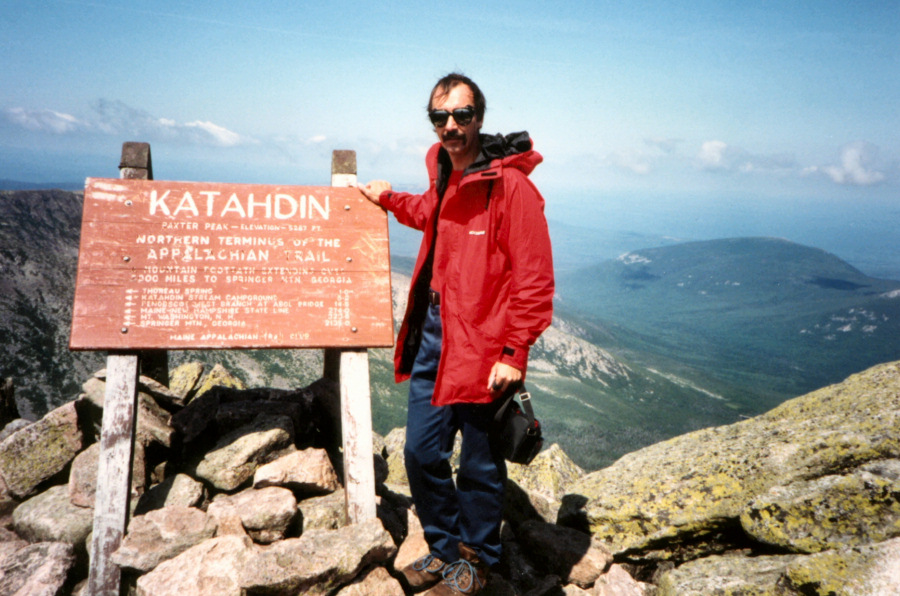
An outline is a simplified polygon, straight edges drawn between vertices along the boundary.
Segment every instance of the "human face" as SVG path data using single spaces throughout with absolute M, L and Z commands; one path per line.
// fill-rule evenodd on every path
M 467 125 L 461 127 L 451 115 L 445 126 L 435 127 L 435 131 L 443 147 L 448 153 L 455 170 L 461 170 L 473 163 L 480 149 L 479 132 L 482 125 L 481 121 L 474 119 Z M 458 84 L 445 95 L 441 96 L 437 92 L 432 97 L 431 110 L 444 110 L 451 112 L 456 109 L 474 105 L 474 96 L 468 85 Z

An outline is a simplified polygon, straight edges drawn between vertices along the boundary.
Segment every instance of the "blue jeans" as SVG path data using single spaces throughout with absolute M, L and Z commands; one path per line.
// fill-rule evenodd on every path
M 463 543 L 479 552 L 480 559 L 490 567 L 498 564 L 501 552 L 500 533 L 505 483 L 507 474 L 505 460 L 491 451 L 490 435 L 496 404 L 457 404 L 436 408 L 431 403 L 441 352 L 442 333 L 439 306 L 430 305 L 424 322 L 421 343 L 411 372 L 405 454 L 406 468 L 414 503 L 432 553 L 447 563 L 459 560 L 458 543 Z M 459 430 L 462 434 L 462 450 L 455 484 L 449 459 L 452 452 L 455 436 Z

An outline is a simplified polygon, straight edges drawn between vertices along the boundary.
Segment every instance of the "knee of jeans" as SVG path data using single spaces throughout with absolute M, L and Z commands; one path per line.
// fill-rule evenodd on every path
M 444 477 L 448 477 L 452 475 L 452 470 L 448 459 L 441 452 L 405 447 L 404 452 L 405 464 L 408 474 L 412 471 L 418 470 L 422 470 L 434 475 Z

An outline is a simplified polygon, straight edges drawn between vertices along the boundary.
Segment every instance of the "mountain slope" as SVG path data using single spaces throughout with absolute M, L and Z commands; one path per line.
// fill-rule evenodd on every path
M 561 305 L 583 317 L 588 323 L 605 325 L 627 349 L 652 356 L 649 361 L 671 363 L 676 361 L 745 394 L 746 400 L 764 399 L 767 408 L 783 399 L 839 380 L 856 371 L 900 356 L 900 282 L 871 278 L 827 252 L 772 238 L 744 238 L 698 242 L 629 252 L 615 259 L 558 278 Z

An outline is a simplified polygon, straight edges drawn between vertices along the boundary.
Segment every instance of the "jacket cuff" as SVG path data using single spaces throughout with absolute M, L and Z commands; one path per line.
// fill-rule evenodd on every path
M 385 208 L 388 208 L 393 191 L 391 190 L 385 190 L 379 195 L 378 200 L 380 205 Z
M 504 346 L 501 352 L 501 355 L 499 361 L 518 369 L 524 373 L 526 371 L 529 351 L 529 347 L 525 346 L 514 348 L 510 346 Z

